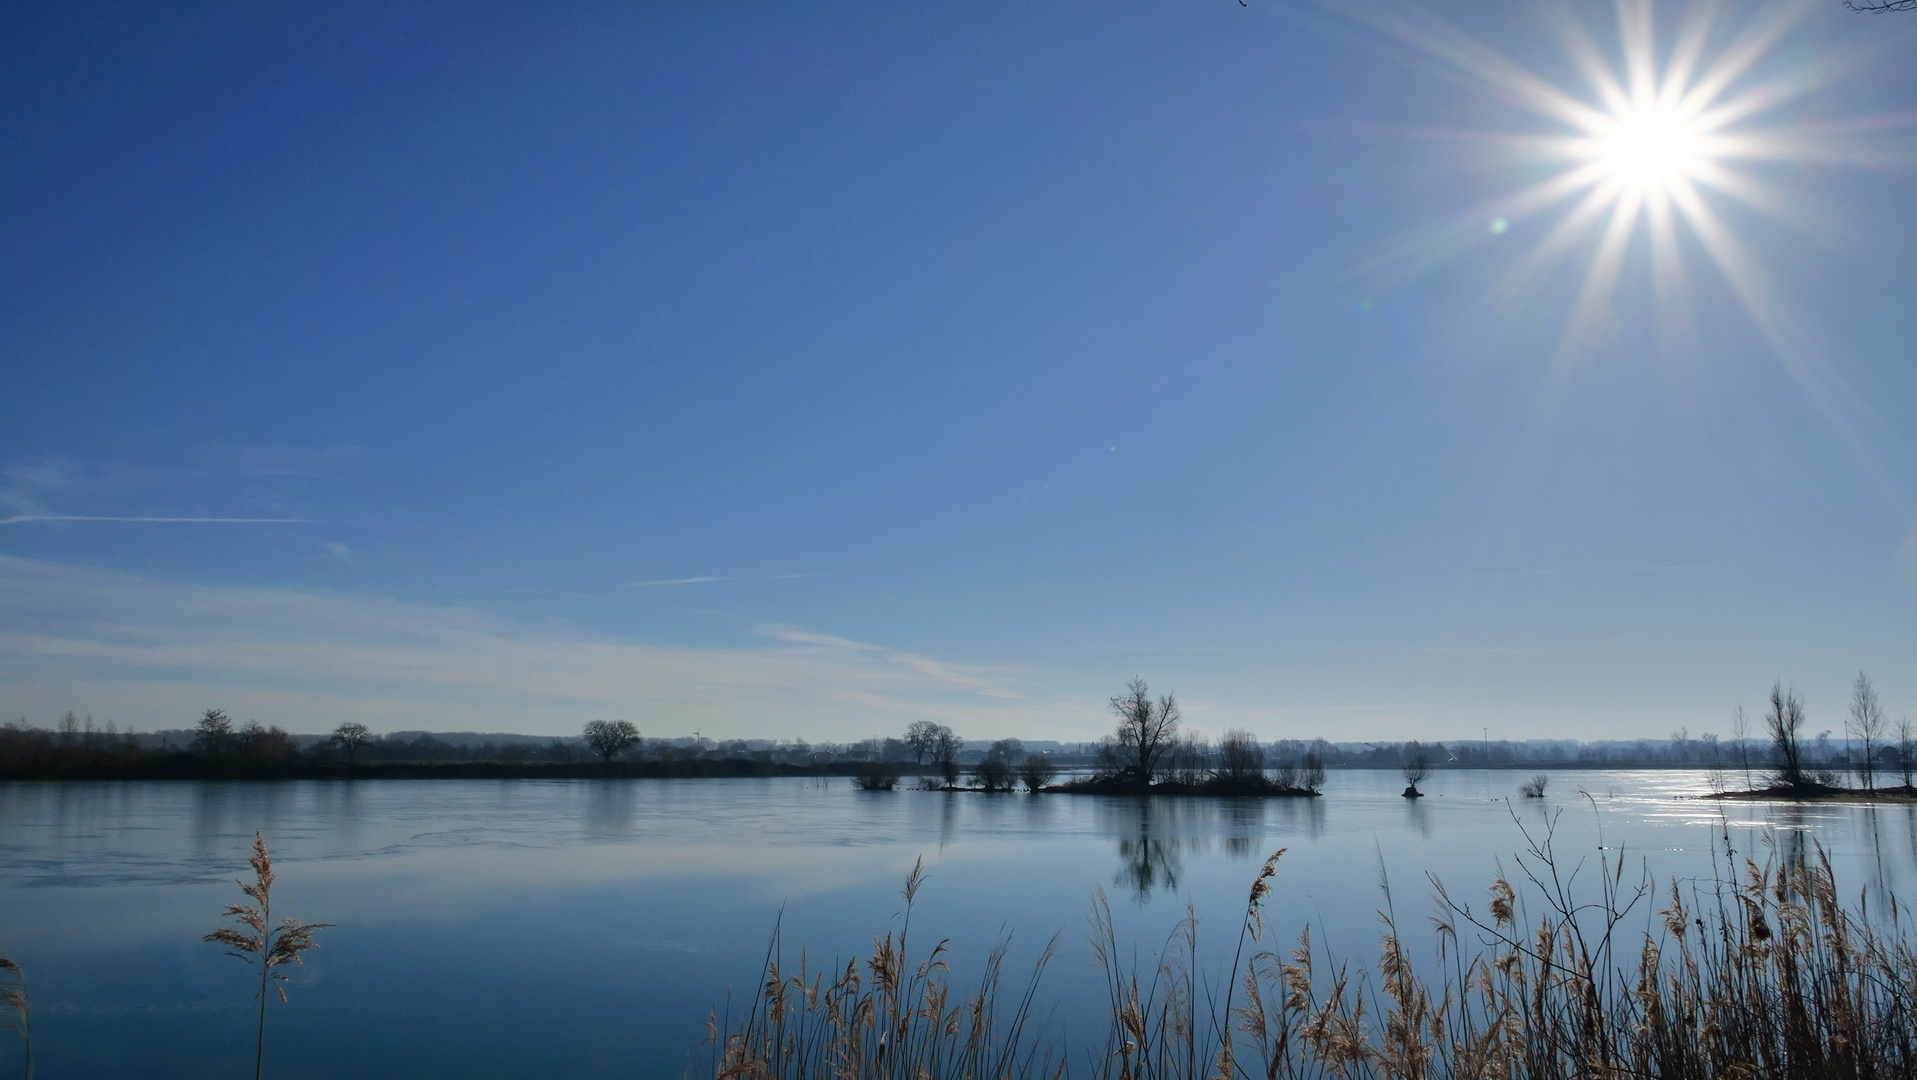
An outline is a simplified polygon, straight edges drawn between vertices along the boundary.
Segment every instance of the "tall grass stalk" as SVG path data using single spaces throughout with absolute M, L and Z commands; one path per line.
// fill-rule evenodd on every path
M 1094 899 L 1091 942 L 1109 993 L 1110 1025 L 1101 1054 L 1053 1063 L 1026 1034 L 1030 989 L 1015 1009 L 1014 1052 L 987 1056 L 968 1049 L 980 1028 L 960 1018 L 989 1015 L 996 989 L 997 951 L 980 993 L 965 1009 L 948 1008 L 939 975 L 945 942 L 902 983 L 904 934 L 881 942 L 870 965 L 876 983 L 864 987 L 853 964 L 829 987 L 781 975 L 772 964 L 750 1018 L 727 1040 L 719 1077 L 952 1078 L 1084 1075 L 1099 1080 L 1267 1080 L 1326 1077 L 1402 1080 L 1580 1080 L 1746 1078 L 1850 1080 L 1917 1076 L 1917 1028 L 1910 1005 L 1917 965 L 1898 903 L 1881 912 L 1841 902 L 1830 860 L 1821 848 L 1738 858 L 1723 833 L 1713 878 L 1658 884 L 1645 873 L 1627 877 L 1625 858 L 1614 852 L 1568 869 L 1553 847 L 1555 819 L 1525 830 L 1513 873 L 1494 879 L 1480 905 L 1460 898 L 1435 879 L 1434 970 L 1417 971 L 1386 889 L 1375 965 L 1334 957 L 1303 927 L 1289 952 L 1265 947 L 1269 898 L 1282 851 L 1272 856 L 1253 883 L 1230 970 L 1221 981 L 1197 970 L 1197 919 L 1188 915 L 1145 972 L 1122 958 L 1103 894 Z
M 21 1039 L 24 1055 L 24 1077 L 31 1080 L 34 1069 L 32 1042 L 31 1003 L 25 974 L 18 964 L 4 953 L 0 953 L 0 1026 L 14 1031 Z
M 775 930 L 756 992 L 743 1019 L 721 1039 L 716 1016 L 708 1021 L 708 1033 L 719 1050 L 714 1074 L 722 1080 L 800 1080 L 804 1078 L 915 1080 L 934 1077 L 996 1078 L 1062 1076 L 1062 1061 L 1055 1073 L 1031 1019 L 1040 974 L 1055 952 L 1056 938 L 1039 956 L 1025 990 L 1004 1010 L 1000 999 L 1006 943 L 1001 941 L 988 955 L 980 982 L 972 993 L 956 992 L 950 981 L 946 941 L 941 941 L 920 959 L 912 957 L 909 939 L 912 907 L 924 879 L 922 862 L 916 863 L 903 888 L 905 910 L 899 933 L 877 938 L 863 973 L 856 957 L 842 967 L 814 970 L 802 950 L 796 972 L 782 967 L 779 931 Z
M 260 983 L 257 995 L 259 1006 L 256 1045 L 256 1080 L 262 1076 L 266 1007 L 269 988 L 277 992 L 283 1004 L 287 999 L 284 987 L 288 975 L 274 969 L 291 964 L 303 965 L 302 952 L 314 947 L 313 933 L 332 924 L 304 924 L 288 917 L 277 926 L 273 926 L 271 906 L 274 877 L 268 852 L 261 835 L 257 833 L 250 862 L 255 874 L 254 882 L 237 881 L 241 891 L 258 905 L 229 904 L 223 914 L 240 922 L 240 928 L 223 927 L 204 936 L 206 941 L 227 945 L 227 954 L 260 968 Z

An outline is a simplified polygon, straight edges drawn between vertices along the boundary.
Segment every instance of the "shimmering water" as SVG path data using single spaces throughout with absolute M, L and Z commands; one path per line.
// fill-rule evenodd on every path
M 1557 846 L 1566 867 L 1618 854 L 1660 877 L 1708 875 L 1725 836 L 1741 856 L 1815 839 L 1833 852 L 1845 890 L 1906 898 L 1917 875 L 1917 807 L 1719 805 L 1687 798 L 1704 790 L 1701 775 L 1673 772 L 1555 772 L 1543 804 L 1513 798 L 1522 774 L 1459 772 L 1434 775 L 1421 802 L 1403 800 L 1395 774 L 1334 771 L 1320 800 L 1179 800 L 854 791 L 845 780 L 290 782 L 286 783 L 0 784 L 0 944 L 30 976 L 40 1077 L 245 1075 L 252 1055 L 251 970 L 200 940 L 236 892 L 255 828 L 266 834 L 280 879 L 275 912 L 334 924 L 269 1016 L 268 1074 L 278 1077 L 672 1077 L 704 1070 L 703 1021 L 731 987 L 750 988 L 779 912 L 789 953 L 803 943 L 815 960 L 865 952 L 873 936 L 896 925 L 899 882 L 921 856 L 929 877 L 913 922 L 920 942 L 950 936 L 961 971 L 1011 931 L 1015 966 L 1061 931 L 1061 952 L 1042 984 L 1062 1027 L 1103 1021 L 1083 930 L 1093 889 L 1108 893 L 1122 935 L 1147 959 L 1190 902 L 1212 947 L 1229 948 L 1251 876 L 1272 849 L 1289 848 L 1267 917 L 1287 937 L 1307 920 L 1348 956 L 1373 958 L 1382 866 L 1399 916 L 1414 936 L 1429 910 L 1429 873 L 1473 897 L 1522 844 L 1519 822 L 1536 831 L 1558 811 Z M 20 1068 L 13 1046 L 0 1042 L 0 1077 Z

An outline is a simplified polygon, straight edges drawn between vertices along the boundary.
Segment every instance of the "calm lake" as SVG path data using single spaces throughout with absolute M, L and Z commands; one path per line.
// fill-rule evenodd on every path
M 1617 853 L 1660 877 L 1708 875 L 1724 835 L 1741 856 L 1812 838 L 1832 852 L 1845 893 L 1906 897 L 1917 868 L 1917 807 L 1721 805 L 1685 798 L 1705 790 L 1702 775 L 1678 772 L 1554 772 L 1543 803 L 1515 798 L 1524 773 L 1440 772 L 1425 783 L 1426 800 L 1403 800 L 1395 773 L 1333 771 L 1322 798 L 1220 801 L 856 791 L 845 779 L 202 783 L 13 783 L 0 785 L 0 947 L 23 965 L 32 986 L 39 1077 L 246 1075 L 253 1054 L 252 970 L 201 940 L 237 893 L 254 830 L 265 833 L 278 875 L 274 913 L 334 923 L 268 1016 L 267 1074 L 277 1077 L 675 1077 L 707 1071 L 703 1022 L 732 989 L 749 994 L 780 911 L 788 960 L 804 945 L 814 963 L 868 952 L 872 937 L 897 926 L 900 881 L 922 856 L 928 877 L 912 921 L 917 953 L 949 936 L 960 975 L 1009 932 L 1014 987 L 1048 938 L 1061 935 L 1040 996 L 1078 1055 L 1104 1037 L 1104 1013 L 1084 931 L 1094 889 L 1106 891 L 1123 941 L 1147 961 L 1191 903 L 1207 956 L 1231 950 L 1249 883 L 1270 851 L 1288 847 L 1268 910 L 1269 944 L 1287 947 L 1305 922 L 1345 956 L 1374 961 L 1382 864 L 1407 938 L 1424 940 L 1433 873 L 1473 902 L 1523 842 L 1515 817 L 1534 829 L 1558 812 L 1557 849 L 1566 868 Z M 17 1046 L 2 1043 L 0 1077 L 18 1074 Z

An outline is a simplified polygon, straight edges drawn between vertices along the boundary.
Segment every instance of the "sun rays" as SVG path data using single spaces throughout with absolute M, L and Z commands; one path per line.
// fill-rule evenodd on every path
M 1815 123 L 1781 110 L 1832 81 L 1843 67 L 1835 58 L 1778 60 L 1780 42 L 1815 8 L 1808 0 L 1787 0 L 1760 9 L 1702 0 L 1661 21 L 1650 0 L 1617 0 L 1615 33 L 1600 36 L 1566 9 L 1558 8 L 1550 24 L 1576 78 L 1554 81 L 1436 18 L 1410 11 L 1359 14 L 1361 20 L 1531 115 L 1533 130 L 1445 132 L 1480 149 L 1475 165 L 1544 168 L 1545 175 L 1496 195 L 1455 220 L 1447 249 L 1525 224 L 1535 240 L 1508 267 L 1494 292 L 1507 301 L 1528 291 L 1562 263 L 1582 261 L 1582 279 L 1556 351 L 1568 363 L 1602 342 L 1613 326 L 1612 302 L 1628 257 L 1638 244 L 1646 245 L 1660 323 L 1667 328 L 1690 325 L 1692 285 L 1686 250 L 1717 269 L 1744 309 L 1790 363 L 1802 364 L 1807 345 L 1765 268 L 1732 229 L 1731 207 L 1801 227 L 1813 216 L 1802 193 L 1782 191 L 1759 173 L 1777 163 L 1879 163 L 1888 157 L 1859 124 Z
M 1519 457 L 1534 459 L 1569 373 L 1624 332 L 1616 301 L 1627 272 L 1639 272 L 1659 350 L 1680 356 L 1699 345 L 1704 288 L 1727 293 L 1812 408 L 1888 502 L 1909 510 L 1913 501 L 1894 465 L 1912 458 L 1906 441 L 1843 371 L 1766 264 L 1755 227 L 1770 223 L 1801 234 L 1839 235 L 1846 227 L 1791 166 L 1910 166 L 1909 117 L 1832 117 L 1825 101 L 1806 100 L 1865 66 L 1868 57 L 1809 46 L 1805 20 L 1819 10 L 1815 0 L 1780 0 L 1760 6 L 1708 0 L 1657 7 L 1649 0 L 1615 0 L 1612 25 L 1595 29 L 1564 5 L 1547 8 L 1556 50 L 1539 50 L 1529 66 L 1416 7 L 1340 9 L 1466 84 L 1513 107 L 1500 129 L 1423 131 L 1420 138 L 1464 148 L 1469 170 L 1490 180 L 1488 196 L 1373 267 L 1416 271 L 1493 239 L 1517 243 L 1491 285 L 1490 301 L 1506 311 L 1530 302 L 1541 287 L 1569 270 L 1573 296 L 1550 350 L 1553 378 Z

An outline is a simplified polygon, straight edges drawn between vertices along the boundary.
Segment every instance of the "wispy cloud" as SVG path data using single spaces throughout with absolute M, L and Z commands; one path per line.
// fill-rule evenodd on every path
M 1699 564 L 1677 564 L 1623 567 L 1561 568 L 1478 572 L 1464 575 L 1469 578 L 1489 578 L 1656 572 L 1690 570 L 1735 568 L 1762 565 L 1762 560 Z
M 16 461 L 0 466 L 0 524 L 43 522 L 84 522 L 273 524 L 301 522 L 285 495 L 299 485 L 335 478 L 360 459 L 360 451 L 352 446 L 315 447 L 263 444 L 237 444 L 206 449 L 181 462 L 163 466 L 77 461 L 56 455 Z M 149 513 L 155 507 L 184 505 L 196 507 L 225 506 L 241 512 L 225 515 Z
M 309 519 L 289 518 L 240 517 L 111 516 L 106 515 L 19 514 L 0 520 L 0 525 L 51 522 L 165 523 L 174 524 L 287 524 L 306 523 Z
M 815 573 L 792 573 L 754 577 L 743 577 L 711 575 L 627 582 L 622 586 L 627 588 L 683 585 L 733 581 L 777 581 L 818 578 L 823 575 Z
M 973 689 L 987 696 L 1010 699 L 1021 697 L 1018 693 L 991 677 L 984 668 L 970 667 L 938 661 L 913 654 L 829 635 L 806 631 L 796 627 L 775 625 L 761 628 L 762 632 L 780 641 L 832 650 L 861 653 L 913 670 L 942 683 Z
M 571 733 L 592 716 L 628 716 L 649 733 L 849 739 L 895 732 L 914 719 L 934 719 L 974 738 L 1104 726 L 1091 702 L 1029 693 L 1033 672 L 963 665 L 791 626 L 765 627 L 732 648 L 659 645 L 591 632 L 548 620 L 520 620 L 469 607 L 310 591 L 189 585 L 59 563 L 0 556 L 0 699 L 8 713 L 45 720 L 71 707 L 145 728 L 183 725 L 208 706 L 302 731 L 320 731 L 352 718 L 376 727 Z

